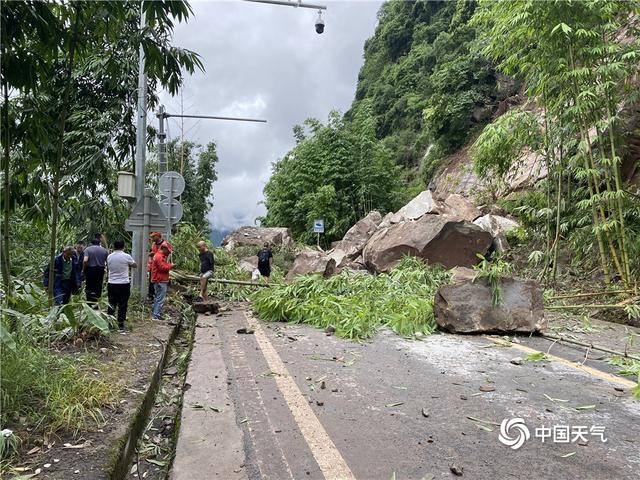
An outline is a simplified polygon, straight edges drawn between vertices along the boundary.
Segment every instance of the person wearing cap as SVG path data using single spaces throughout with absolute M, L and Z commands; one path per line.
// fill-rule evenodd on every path
M 172 250 L 171 245 L 167 242 L 163 242 L 159 247 L 153 258 L 151 273 L 155 293 L 152 312 L 152 318 L 156 320 L 161 320 L 162 309 L 164 304 L 169 282 L 169 273 L 174 265 L 168 262 L 168 257 Z

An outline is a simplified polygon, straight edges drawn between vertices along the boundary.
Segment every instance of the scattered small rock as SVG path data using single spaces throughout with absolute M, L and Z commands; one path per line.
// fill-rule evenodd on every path
M 488 385 L 483 385 L 479 387 L 479 390 L 483 392 L 490 392 L 495 391 L 495 387 Z
M 235 332 L 238 334 L 254 334 L 254 330 L 249 328 L 244 328 L 244 327 L 239 329 Z
M 51 463 L 47 463 L 45 464 L 44 465 L 45 468 L 50 468 L 52 464 Z
M 430 414 L 429 413 L 426 408 L 422 408 L 422 416 L 426 418 L 428 418 Z
M 523 359 L 519 357 L 516 357 L 510 360 L 511 365 L 512 364 L 517 365 L 522 365 L 523 363 Z
M 463 400 L 468 400 L 467 396 L 464 395 L 460 395 L 460 399 Z
M 337 388 L 333 388 L 331 391 L 331 392 L 336 393 L 338 392 L 338 389 Z
M 623 387 L 615 386 L 614 385 L 614 390 L 615 390 L 619 392 L 624 392 L 624 388 Z
M 325 334 L 328 336 L 330 336 L 334 334 L 336 330 L 334 326 L 330 325 L 325 329 Z
M 457 476 L 462 476 L 463 474 L 463 466 L 458 464 L 457 464 L 453 463 L 455 464 L 450 465 L 450 469 L 453 474 Z
M 322 389 L 326 389 L 326 385 L 325 381 L 322 381 L 320 387 Z
M 316 404 L 319 406 L 323 406 L 324 404 L 324 402 L 322 401 L 316 401 Z

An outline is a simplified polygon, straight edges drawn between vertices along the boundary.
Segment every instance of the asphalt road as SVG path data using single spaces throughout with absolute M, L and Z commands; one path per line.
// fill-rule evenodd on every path
M 331 336 L 307 326 L 261 323 L 240 309 L 218 316 L 200 316 L 187 381 L 192 387 L 186 392 L 181 429 L 172 476 L 174 480 L 222 478 L 227 479 L 405 479 L 454 478 L 460 472 L 463 478 L 478 479 L 534 478 L 539 479 L 640 479 L 640 402 L 630 399 L 630 381 L 611 374 L 612 368 L 592 353 L 585 361 L 585 352 L 536 338 L 525 338 L 520 343 L 506 348 L 485 337 L 436 334 L 419 341 L 406 340 L 388 331 L 382 331 L 370 342 L 359 344 Z M 519 417 L 523 422 L 505 432 L 514 443 L 522 436 L 522 445 L 515 450 L 499 441 L 500 423 Z M 512 363 L 513 358 L 525 358 L 534 349 L 546 352 L 550 347 L 551 361 Z M 255 331 L 249 334 L 236 333 L 241 327 Z

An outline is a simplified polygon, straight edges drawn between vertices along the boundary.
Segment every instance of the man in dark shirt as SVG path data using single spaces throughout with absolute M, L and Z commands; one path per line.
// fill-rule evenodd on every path
M 86 281 L 85 289 L 87 302 L 95 303 L 101 297 L 105 272 L 106 260 L 109 254 L 108 250 L 100 245 L 102 238 L 101 234 L 97 234 L 90 243 L 93 244 L 84 251 L 83 270 Z
M 258 269 L 265 282 L 268 283 L 271 272 L 271 269 L 273 261 L 273 256 L 270 244 L 266 242 L 261 250 L 257 253 L 258 261 Z
M 209 278 L 213 277 L 214 267 L 214 257 L 212 252 L 208 248 L 204 241 L 198 241 L 197 246 L 199 251 L 200 267 L 200 296 L 204 302 L 208 301 L 207 283 Z

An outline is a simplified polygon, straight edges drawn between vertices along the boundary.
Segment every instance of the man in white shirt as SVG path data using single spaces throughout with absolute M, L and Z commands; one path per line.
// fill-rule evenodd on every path
M 109 254 L 106 261 L 108 272 L 108 282 L 107 286 L 108 300 L 108 314 L 113 316 L 117 308 L 118 329 L 120 333 L 125 332 L 125 323 L 129 297 L 130 297 L 130 289 L 129 268 L 137 268 L 137 265 L 129 254 L 124 252 L 124 240 L 116 240 L 113 245 L 114 249 L 113 253 Z

